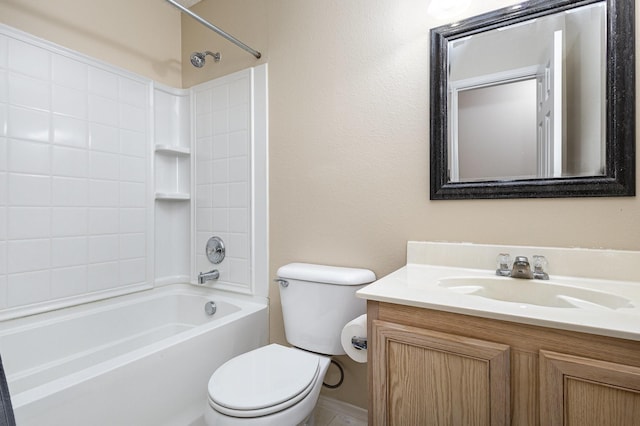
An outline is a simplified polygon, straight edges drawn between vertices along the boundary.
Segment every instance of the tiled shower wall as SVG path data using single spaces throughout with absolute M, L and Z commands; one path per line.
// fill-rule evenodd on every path
M 220 278 L 212 286 L 242 292 L 251 292 L 252 270 L 251 242 L 252 194 L 251 176 L 252 162 L 251 150 L 252 70 L 248 69 L 195 87 L 191 90 L 196 101 L 194 106 L 196 137 L 195 163 L 196 201 L 196 272 L 204 272 L 214 268 L 220 270 Z M 205 247 L 207 239 L 214 235 L 222 238 L 226 244 L 227 255 L 224 261 L 218 265 L 211 264 L 205 256 Z
M 150 276 L 149 237 L 150 149 L 149 119 L 151 82 L 28 37 L 18 37 L 0 26 L 0 309 L 4 310 L 57 299 L 120 291 L 138 286 L 149 286 Z

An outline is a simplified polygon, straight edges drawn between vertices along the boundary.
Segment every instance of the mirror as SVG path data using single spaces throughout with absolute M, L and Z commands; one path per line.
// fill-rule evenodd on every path
M 635 196 L 635 79 L 634 0 L 582 1 L 554 0 L 549 1 L 533 0 L 431 30 L 431 199 L 506 198 L 602 196 Z

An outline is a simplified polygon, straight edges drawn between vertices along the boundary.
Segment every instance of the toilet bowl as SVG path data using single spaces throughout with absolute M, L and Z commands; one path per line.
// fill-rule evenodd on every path
M 276 344 L 271 344 L 246 353 L 232 359 L 216 370 L 209 381 L 208 390 L 208 401 L 210 408 L 205 415 L 206 425 L 241 425 L 245 426 L 288 425 L 312 424 L 309 419 L 317 400 L 331 358 L 294 348 L 289 348 Z
M 317 402 L 326 372 L 331 361 L 330 356 L 344 354 L 340 339 L 342 327 L 349 321 L 365 312 L 366 306 L 364 300 L 355 298 L 355 292 L 376 278 L 372 271 L 360 269 L 296 263 L 281 267 L 278 271 L 286 339 L 296 347 L 287 347 L 276 344 L 268 345 L 240 355 L 226 362 L 213 373 L 208 384 L 208 406 L 205 412 L 205 421 L 208 426 L 282 426 L 313 425 L 313 411 Z

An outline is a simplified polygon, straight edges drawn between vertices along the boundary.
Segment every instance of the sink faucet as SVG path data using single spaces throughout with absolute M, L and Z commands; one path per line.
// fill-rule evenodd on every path
M 530 264 L 527 257 L 523 256 L 516 256 L 513 264 L 510 276 L 513 278 L 520 278 L 531 279 L 533 278 L 533 274 L 531 270 Z
M 218 279 L 220 275 L 218 270 L 215 269 L 208 272 L 203 273 L 199 273 L 198 278 L 198 283 L 201 284 L 205 284 L 205 282 L 212 280 L 216 280 Z
M 510 255 L 506 253 L 499 254 L 497 259 L 498 267 L 496 270 L 496 275 L 516 278 L 548 280 L 549 277 L 545 270 L 547 263 L 545 256 L 533 255 L 533 271 L 527 256 L 516 256 L 511 267 L 511 260 Z

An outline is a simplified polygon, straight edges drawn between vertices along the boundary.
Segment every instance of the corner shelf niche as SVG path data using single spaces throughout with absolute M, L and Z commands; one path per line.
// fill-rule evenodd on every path
M 190 253 L 191 243 L 190 239 L 191 219 L 191 175 L 190 98 L 189 91 L 157 85 L 154 88 L 154 137 L 155 141 L 154 154 L 155 192 L 155 284 L 160 285 L 183 282 L 188 282 L 190 278 Z

